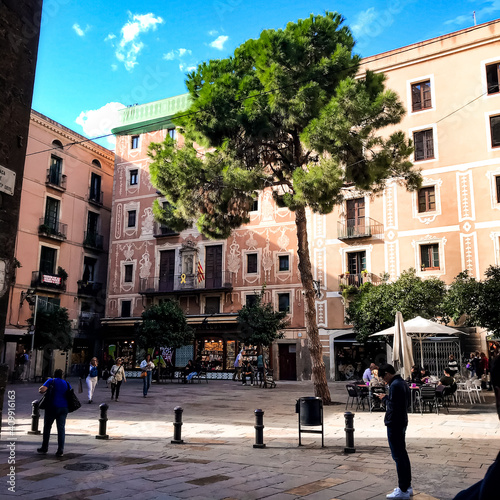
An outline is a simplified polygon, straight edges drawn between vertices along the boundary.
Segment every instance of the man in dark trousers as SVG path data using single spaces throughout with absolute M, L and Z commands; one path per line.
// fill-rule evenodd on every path
M 411 466 L 406 449 L 405 439 L 405 435 L 408 422 L 407 410 L 410 400 L 410 392 L 407 383 L 402 379 L 400 375 L 396 375 L 395 368 L 389 364 L 385 364 L 379 367 L 379 377 L 383 379 L 385 383 L 389 385 L 389 395 L 382 394 L 378 395 L 380 399 L 386 398 L 386 412 L 384 422 L 387 428 L 388 441 L 392 456 L 396 464 L 398 479 L 398 487 L 391 493 L 385 497 L 392 499 L 409 499 L 413 494 L 413 490 L 411 486 Z
M 497 500 L 500 494 L 499 491 L 500 463 L 500 452 L 494 462 L 489 468 L 484 478 L 469 488 L 459 493 L 455 496 L 454 500 Z M 491 382 L 495 395 L 497 412 L 500 419 L 500 361 L 497 359 L 491 370 Z

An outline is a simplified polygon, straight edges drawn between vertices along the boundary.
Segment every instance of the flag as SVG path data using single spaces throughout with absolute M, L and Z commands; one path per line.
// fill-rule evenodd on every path
M 205 279 L 204 277 L 204 273 L 203 268 L 200 261 L 198 263 L 197 273 L 198 279 L 198 283 L 199 283 Z

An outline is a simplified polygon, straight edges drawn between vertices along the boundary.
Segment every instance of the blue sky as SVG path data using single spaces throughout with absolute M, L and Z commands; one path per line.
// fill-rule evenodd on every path
M 185 73 L 202 61 L 227 57 L 245 40 L 258 37 L 262 30 L 284 28 L 288 22 L 327 10 L 341 12 L 357 39 L 356 52 L 363 56 L 368 56 L 472 26 L 474 9 L 478 25 L 500 17 L 500 0 L 478 1 L 467 0 L 445 1 L 441 0 L 339 1 L 311 0 L 307 1 L 285 0 L 214 0 L 183 2 L 151 0 L 146 2 L 106 0 L 44 0 L 42 24 L 33 102 L 33 108 L 66 126 L 88 137 L 94 137 L 108 133 L 114 121 L 116 110 L 130 104 L 149 102 L 185 92 Z M 99 143 L 112 148 L 114 143 L 105 139 Z

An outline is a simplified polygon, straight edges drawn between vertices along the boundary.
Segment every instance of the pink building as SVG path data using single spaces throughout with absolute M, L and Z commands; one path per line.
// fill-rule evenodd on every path
M 81 362 L 99 346 L 99 319 L 104 313 L 105 291 L 106 287 L 114 153 L 37 112 L 32 110 L 22 191 L 20 218 L 16 244 L 16 257 L 21 266 L 17 269 L 15 283 L 11 290 L 6 329 L 4 359 L 11 368 L 15 367 L 16 355 L 24 349 L 31 350 L 32 335 L 28 334 L 27 321 L 34 313 L 26 298 L 38 296 L 38 307 L 66 307 L 71 321 L 74 344 L 72 357 L 54 350 L 52 360 L 43 365 L 40 351 L 32 356 L 31 375 L 37 366 L 37 376 L 59 367 L 65 369 Z

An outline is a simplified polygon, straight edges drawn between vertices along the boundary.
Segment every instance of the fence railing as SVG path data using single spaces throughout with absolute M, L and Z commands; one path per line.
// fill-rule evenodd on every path
M 60 291 L 66 291 L 66 285 L 65 281 L 61 276 L 54 274 L 49 273 L 45 273 L 41 271 L 33 271 L 32 274 L 31 287 L 36 288 L 43 288 L 52 289 Z
M 51 220 L 45 217 L 39 218 L 39 223 L 38 232 L 39 234 L 58 239 L 67 239 L 67 224 L 59 223 L 61 222 Z
M 232 289 L 233 286 L 234 274 L 228 271 L 222 271 L 218 273 L 185 274 L 187 273 L 158 277 L 143 278 L 140 281 L 139 293 L 156 293 L 195 290 L 228 289 Z
M 84 238 L 83 245 L 87 247 L 103 250 L 103 235 L 101 235 L 95 232 L 86 232 L 88 231 L 84 232 Z
M 368 217 L 353 219 L 347 219 L 343 221 L 338 221 L 338 239 L 342 240 L 354 238 L 366 238 L 382 234 L 384 230 L 383 224 Z
M 46 184 L 57 187 L 61 189 L 66 189 L 66 175 L 56 172 L 50 169 L 47 169 L 47 171 Z

